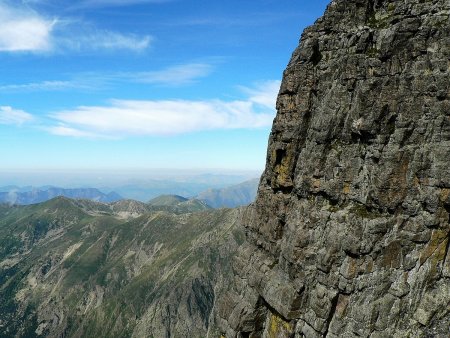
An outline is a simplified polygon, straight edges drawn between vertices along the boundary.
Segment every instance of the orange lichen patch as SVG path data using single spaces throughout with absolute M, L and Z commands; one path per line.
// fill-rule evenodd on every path
M 288 322 L 284 320 L 279 316 L 273 313 L 272 313 L 270 317 L 269 325 L 268 330 L 268 338 L 287 338 L 291 336 L 293 332 L 293 325 Z
M 313 179 L 312 181 L 312 185 L 313 189 L 319 189 L 321 185 L 321 183 L 320 179 Z
M 433 231 L 430 240 L 424 250 L 421 252 L 419 260 L 421 266 L 428 258 L 429 258 L 434 254 L 433 264 L 443 260 L 445 256 L 445 252 L 448 240 L 448 236 L 449 232 L 447 229 L 439 229 Z
M 440 201 L 442 202 L 446 201 L 449 197 L 450 193 L 450 189 L 448 188 L 445 188 L 441 189 L 440 197 Z
M 348 195 L 350 192 L 350 184 L 348 183 L 344 183 L 343 192 L 342 190 L 343 194 Z
M 273 149 L 271 156 L 271 160 L 276 176 L 276 187 L 291 187 L 293 184 L 291 176 L 293 168 L 294 163 L 294 152 L 291 145 L 287 145 L 287 149 Z
M 347 271 L 347 275 L 349 279 L 355 278 L 356 277 L 358 268 L 357 261 L 356 259 L 350 259 L 349 262 Z

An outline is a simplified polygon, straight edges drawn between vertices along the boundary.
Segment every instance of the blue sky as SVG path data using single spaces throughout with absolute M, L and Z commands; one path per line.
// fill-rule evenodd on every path
M 214 168 L 246 170 L 262 170 L 265 162 L 267 141 L 275 111 L 274 105 L 282 74 L 292 52 L 297 45 L 302 30 L 322 14 L 328 1 L 272 0 L 249 1 L 245 0 L 211 1 L 189 0 L 34 0 L 0 1 L 0 143 L 1 170 L 39 170 L 112 169 L 116 170 L 158 168 L 191 169 Z

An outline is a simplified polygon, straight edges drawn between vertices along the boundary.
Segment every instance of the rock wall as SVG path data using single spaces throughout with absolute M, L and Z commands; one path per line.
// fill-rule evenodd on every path
M 221 298 L 218 308 L 222 333 L 228 337 L 448 337 L 450 333 L 450 262 L 449 247 L 450 177 L 450 2 L 446 0 L 336 0 L 331 2 L 322 18 L 305 30 L 284 74 L 277 104 L 278 111 L 270 137 L 266 168 L 260 183 L 257 200 L 247 211 L 245 219 L 247 239 L 236 260 L 234 291 Z

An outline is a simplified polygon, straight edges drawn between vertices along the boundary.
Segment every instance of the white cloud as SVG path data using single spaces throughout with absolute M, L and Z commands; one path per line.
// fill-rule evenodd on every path
M 16 8 L 8 6 L 0 2 L 0 51 L 14 52 L 35 51 L 49 51 L 52 47 L 51 34 L 56 23 L 56 20 L 49 20 L 30 10 Z
M 115 83 L 145 83 L 157 85 L 176 86 L 187 85 L 193 83 L 197 79 L 208 76 L 212 71 L 214 67 L 212 65 L 204 63 L 188 63 L 171 67 L 157 71 L 145 72 L 93 73 L 81 73 L 67 80 L 50 80 L 38 82 L 11 84 L 0 85 L 0 92 L 18 92 L 41 91 L 87 90 L 98 90 Z
M 94 134 L 93 134 L 86 132 L 81 131 L 73 128 L 67 127 L 63 125 L 59 125 L 57 126 L 50 127 L 45 129 L 54 135 L 65 136 L 78 137 L 89 138 L 93 138 L 98 137 Z
M 85 33 L 77 34 L 77 37 L 71 36 L 64 37 L 62 36 L 58 39 L 59 45 L 62 49 L 77 50 L 114 50 L 123 49 L 127 50 L 140 51 L 148 48 L 152 40 L 151 36 L 139 36 L 131 34 L 122 34 L 105 30 L 91 30 Z
M 210 64 L 200 63 L 190 63 L 188 64 L 178 65 L 164 69 L 159 71 L 147 72 L 143 72 L 135 74 L 130 74 L 132 79 L 140 82 L 156 84 L 162 84 L 172 86 L 182 85 L 192 83 L 196 79 L 208 76 L 212 72 L 213 68 Z
M 250 96 L 249 100 L 257 104 L 270 108 L 274 108 L 276 104 L 276 101 L 279 90 L 280 89 L 281 81 L 277 80 L 273 80 L 271 81 L 267 81 L 259 83 L 255 88 L 250 88 L 241 86 L 240 88 L 246 93 Z
M 77 88 L 81 88 L 88 89 L 93 87 L 73 81 L 43 81 L 41 82 L 37 82 L 21 84 L 0 85 L 0 91 L 6 92 L 13 91 L 53 91 L 73 89 Z
M 102 30 L 91 26 L 85 22 L 81 21 L 74 22 L 66 19 L 49 19 L 25 6 L 12 6 L 0 0 L 0 52 L 48 52 L 72 50 L 81 51 L 88 50 L 115 50 L 120 49 L 136 51 L 144 50 L 150 46 L 152 39 L 149 35 L 140 36 L 132 34 L 124 34 L 107 30 Z
M 58 135 L 88 137 L 95 135 L 99 137 L 114 137 L 119 138 L 129 136 L 162 135 L 171 135 L 208 130 L 223 129 L 250 129 L 270 126 L 275 114 L 274 106 L 269 107 L 268 102 L 276 99 L 266 97 L 269 92 L 262 88 L 263 92 L 260 96 L 254 88 L 253 96 L 246 100 L 225 101 L 221 100 L 195 101 L 180 100 L 150 101 L 112 100 L 109 106 L 80 106 L 73 110 L 57 112 L 50 116 L 58 122 L 58 126 L 50 128 L 51 132 Z M 272 90 L 271 95 L 276 95 Z
M 30 121 L 33 120 L 33 116 L 25 111 L 14 109 L 12 107 L 8 106 L 0 106 L 0 124 L 19 125 Z
M 127 6 L 146 3 L 163 3 L 171 1 L 172 0 L 85 0 L 74 6 L 76 8 L 81 8 L 102 7 L 123 6 Z

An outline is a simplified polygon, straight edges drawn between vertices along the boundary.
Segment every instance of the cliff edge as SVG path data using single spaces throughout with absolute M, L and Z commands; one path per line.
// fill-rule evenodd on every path
M 261 180 L 256 201 L 246 212 L 245 223 L 247 239 L 235 262 L 234 291 L 221 298 L 218 307 L 219 320 L 223 335 L 230 337 L 448 337 L 450 333 L 450 258 L 449 252 L 450 174 L 450 5 L 449 0 L 335 0 L 330 3 L 323 17 L 305 31 L 285 71 L 277 103 L 277 113 L 270 137 L 265 171 Z

